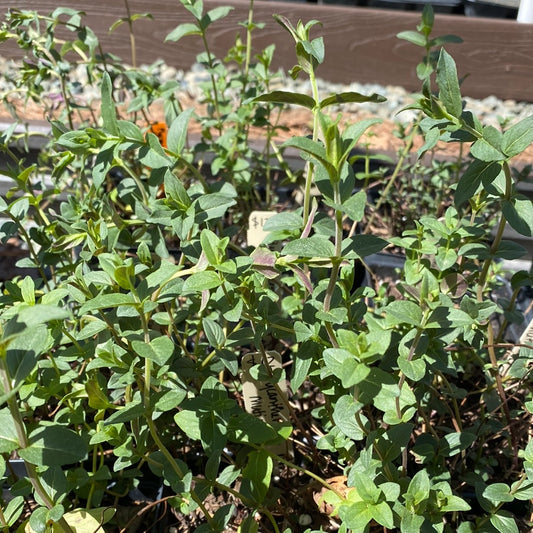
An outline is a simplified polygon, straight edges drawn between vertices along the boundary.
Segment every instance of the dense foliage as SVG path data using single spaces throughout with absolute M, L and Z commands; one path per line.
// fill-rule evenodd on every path
M 271 90 L 273 46 L 252 58 L 253 6 L 234 47 L 221 60 L 208 48 L 207 32 L 231 11 L 224 6 L 206 12 L 201 0 L 180 0 L 192 18 L 167 35 L 168 42 L 199 35 L 207 48 L 197 58 L 208 74 L 201 109 L 182 109 L 176 82 L 161 83 L 153 74 L 105 53 L 79 13 L 61 7 L 49 16 L 12 9 L 3 24 L 1 39 L 14 39 L 27 54 L 13 88 L 2 99 L 16 118 L 20 111 L 13 96 L 19 93 L 48 107 L 52 138 L 35 163 L 26 156 L 27 135 L 12 127 L 2 133 L 2 149 L 10 161 L 3 172 L 14 184 L 1 206 L 0 239 L 23 239 L 30 253 L 19 265 L 37 273 L 3 282 L 0 302 L 0 472 L 9 482 L 11 499 L 0 510 L 2 531 L 66 532 L 125 531 L 140 517 L 124 514 L 125 502 L 140 499 L 134 512 L 161 530 L 177 524 L 195 531 L 302 531 L 501 532 L 529 531 L 533 485 L 531 344 L 511 337 L 509 327 L 524 320 L 516 305 L 522 290 L 531 285 L 531 272 L 504 273 L 500 261 L 521 258 L 526 250 L 503 236 L 507 224 L 526 237 L 533 232 L 533 205 L 517 188 L 510 162 L 533 142 L 533 116 L 499 130 L 482 124 L 463 106 L 455 63 L 442 46 L 457 37 L 432 37 L 433 11 L 425 9 L 417 30 L 399 35 L 422 48 L 424 57 L 417 70 L 423 90 L 413 107 L 421 113 L 412 127 L 404 130 L 405 147 L 393 172 L 354 174 L 355 146 L 377 120 L 369 119 L 342 127 L 330 108 L 346 102 L 382 101 L 384 97 L 351 92 L 323 96 L 317 91 L 316 72 L 325 55 L 322 37 L 310 37 L 315 24 L 276 19 L 294 40 L 297 62 L 290 75 L 310 78 L 312 95 Z M 409 201 L 424 207 L 388 241 L 372 234 L 372 220 L 395 206 L 394 192 L 399 181 L 412 192 Z M 313 135 L 276 143 L 279 111 L 287 104 L 305 106 L 313 116 Z M 394 280 L 359 279 L 367 257 L 393 245 L 406 259 Z M 428 158 L 438 142 L 463 143 L 471 155 L 453 166 Z M 249 246 L 245 229 L 258 211 L 277 211 L 264 225 L 265 237 L 261 246 Z M 99 103 L 80 101 L 71 72 L 85 68 L 88 83 L 99 87 Z M 153 104 L 163 100 L 168 132 L 158 138 L 150 127 Z M 279 210 L 281 181 L 302 192 L 302 204 Z M 305 162 L 305 172 L 293 169 L 283 151 L 296 148 Z M 251 127 L 263 127 L 265 143 L 259 151 L 251 141 Z M 372 204 L 366 187 L 379 178 L 382 195 Z M 51 101 L 42 81 L 56 79 L 60 96 Z M 16 480 L 10 463 L 22 458 L 26 471 Z M 187 132 L 193 121 L 200 125 L 200 137 L 191 143 Z M 414 137 L 424 135 L 423 148 L 410 154 Z M 426 195 L 419 195 L 408 174 L 413 170 Z M 140 14 L 124 18 L 132 32 Z M 445 198 L 432 193 L 431 186 L 446 190 Z

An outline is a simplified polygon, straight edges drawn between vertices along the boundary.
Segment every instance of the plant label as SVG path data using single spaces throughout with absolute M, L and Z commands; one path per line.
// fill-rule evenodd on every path
M 267 423 L 290 420 L 290 414 L 287 407 L 288 395 L 287 383 L 285 379 L 274 383 L 274 379 L 269 379 L 270 376 L 274 377 L 283 370 L 281 356 L 277 351 L 267 351 L 266 356 L 266 362 L 260 352 L 247 353 L 242 359 L 242 389 L 246 411 Z M 287 450 L 285 445 L 269 447 L 272 451 L 279 454 L 286 454 Z M 257 373 L 250 370 L 257 365 L 261 365 Z M 262 379 L 261 372 L 266 372 L 265 379 Z
M 248 245 L 256 247 L 259 246 L 268 233 L 263 230 L 264 225 L 268 219 L 277 214 L 275 211 L 251 211 L 248 223 L 247 240 Z
M 520 344 L 523 345 L 527 344 L 528 345 L 533 345 L 533 319 L 532 319 L 522 334 L 519 340 Z

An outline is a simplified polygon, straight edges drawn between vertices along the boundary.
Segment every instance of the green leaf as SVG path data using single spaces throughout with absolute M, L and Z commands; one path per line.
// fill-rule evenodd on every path
M 169 169 L 165 169 L 164 180 L 164 186 L 166 195 L 179 204 L 181 208 L 185 211 L 191 204 L 191 199 L 188 194 L 185 188 L 181 182 L 178 176 L 174 175 Z
M 440 46 L 444 44 L 449 43 L 459 44 L 463 42 L 464 42 L 462 38 L 456 35 L 451 34 L 447 34 L 447 35 L 440 36 L 435 38 L 431 40 L 431 45 L 434 46 Z
M 23 382 L 34 369 L 37 364 L 40 355 L 47 349 L 49 341 L 49 336 L 46 326 L 42 324 L 37 324 L 25 329 L 11 341 L 6 352 L 6 360 L 9 372 L 15 386 Z
M 356 488 L 359 495 L 366 503 L 375 504 L 378 502 L 382 493 L 380 489 L 376 485 L 371 477 L 367 474 L 356 470 L 357 471 L 352 472 L 351 476 L 353 480 L 353 483 Z
M 109 401 L 105 392 L 102 388 L 97 378 L 91 378 L 85 385 L 85 390 L 87 394 L 89 406 L 94 409 L 100 409 L 115 408 L 115 406 Z
M 286 104 L 299 105 L 313 110 L 316 104 L 314 99 L 309 95 L 285 91 L 280 91 L 278 90 L 258 96 L 252 101 L 263 102 L 268 102 Z
M 474 196 L 480 187 L 482 183 L 492 183 L 498 176 L 502 170 L 501 164 L 493 161 L 483 161 L 475 159 L 468 167 L 461 177 L 456 188 L 454 200 L 457 207 L 466 202 Z
M 252 451 L 248 457 L 248 461 L 242 473 L 243 478 L 240 490 L 242 494 L 256 504 L 260 504 L 264 501 L 270 485 L 273 467 L 273 460 L 266 450 L 262 449 Z
M 173 354 L 174 350 L 174 344 L 168 336 L 164 335 L 154 339 L 148 343 L 140 341 L 132 341 L 132 349 L 141 357 L 155 362 L 160 366 L 164 365 L 169 361 Z
M 425 142 L 424 145 L 420 147 L 417 151 L 417 157 L 420 158 L 429 150 L 435 147 L 440 138 L 440 132 L 438 128 L 434 127 L 425 132 L 424 138 Z
M 281 253 L 284 255 L 294 255 L 300 257 L 311 258 L 315 257 L 322 258 L 332 258 L 335 254 L 335 248 L 332 242 L 328 238 L 318 235 L 313 236 L 290 241 L 286 244 Z
M 209 318 L 204 318 L 202 321 L 203 328 L 208 341 L 212 347 L 216 348 L 220 348 L 223 346 L 226 339 L 224 332 L 221 326 L 216 321 Z
M 176 117 L 170 126 L 167 135 L 167 148 L 176 155 L 180 155 L 184 149 L 187 138 L 188 125 L 194 112 L 194 108 L 190 108 L 183 111 Z
M 216 234 L 210 230 L 206 229 L 203 229 L 200 235 L 200 242 L 204 253 L 207 259 L 209 264 L 215 266 L 219 264 L 220 262 L 219 246 L 220 240 Z
M 272 427 L 255 416 L 244 411 L 240 411 L 238 415 L 232 416 L 228 424 L 228 432 L 230 440 L 240 443 L 250 443 L 261 444 L 278 439 L 278 434 Z
M 109 308 L 113 308 L 121 306 L 131 306 L 138 305 L 131 293 L 112 293 L 110 294 L 105 294 L 99 295 L 85 303 L 79 310 L 79 314 L 82 315 L 92 311 Z
M 87 323 L 82 329 L 75 337 L 78 341 L 87 339 L 92 337 L 105 330 L 109 327 L 105 321 L 98 319 L 94 319 Z
M 443 455 L 447 457 L 451 457 L 458 454 L 469 447 L 476 439 L 476 435 L 474 433 L 467 431 L 455 432 L 445 435 L 441 446 Z
M 373 518 L 372 513 L 367 503 L 361 501 L 353 503 L 347 500 L 340 505 L 338 513 L 343 523 L 343 525 L 359 533 L 363 533 L 367 525 Z
M 387 305 L 384 310 L 386 318 L 386 322 L 389 327 L 402 323 L 406 323 L 418 327 L 421 325 L 422 319 L 422 311 L 420 307 L 413 302 L 405 300 L 396 300 Z
M 86 444 L 83 438 L 73 431 L 63 426 L 43 426 L 39 427 L 29 434 L 29 439 L 30 445 L 18 451 L 21 458 L 30 463 L 39 466 L 59 466 L 78 462 L 83 460 L 87 454 Z
M 489 500 L 496 506 L 503 502 L 510 502 L 514 500 L 514 496 L 511 494 L 510 489 L 508 485 L 504 483 L 495 483 L 486 487 L 483 492 L 483 497 Z
M 426 372 L 426 362 L 422 359 L 413 359 L 409 360 L 405 357 L 400 356 L 397 360 L 400 369 L 406 377 L 410 379 L 415 382 L 420 381 L 425 376 Z
M 323 351 L 324 362 L 333 375 L 338 377 L 341 381 L 344 388 L 349 388 L 361 382 L 366 378 L 370 371 L 366 365 L 359 363 L 354 355 L 347 350 L 336 348 L 329 348 Z
M 180 405 L 182 401 L 186 398 L 187 393 L 184 389 L 178 388 L 174 388 L 164 393 L 156 402 L 154 406 L 157 411 L 165 412 L 168 411 L 173 410 Z
M 175 415 L 174 419 L 176 423 L 183 432 L 190 438 L 197 441 L 201 439 L 200 422 L 200 416 L 198 412 L 189 410 L 182 410 Z
M 491 162 L 502 161 L 506 159 L 505 154 L 501 151 L 502 139 L 501 132 L 492 126 L 486 126 L 483 130 L 483 137 L 474 142 L 471 147 L 471 155 L 478 159 L 487 162 Z
M 462 102 L 456 66 L 452 57 L 443 49 L 441 49 L 437 65 L 437 70 L 436 79 L 439 89 L 439 97 L 448 112 L 453 116 L 459 118 L 462 113 Z
M 402 515 L 401 522 L 401 533 L 420 533 L 422 530 L 422 526 L 425 520 L 424 516 L 417 515 L 408 511 Z
M 520 533 L 515 520 L 512 514 L 506 511 L 501 510 L 494 514 L 490 517 L 490 521 L 493 526 L 497 529 L 499 533 Z
M 343 240 L 342 247 L 343 254 L 345 254 L 347 258 L 353 258 L 354 256 L 358 258 L 363 258 L 379 252 L 386 247 L 389 243 L 385 240 L 379 237 L 372 235 L 358 234 Z
M 29 520 L 30 531 L 33 533 L 46 533 L 47 528 L 48 516 L 48 509 L 45 507 L 37 507 L 32 513 Z
M 454 495 L 448 495 L 446 499 L 446 504 L 439 509 L 444 512 L 464 511 L 468 511 L 472 508 L 466 501 L 459 497 Z
M 432 64 L 423 62 L 419 63 L 416 67 L 416 71 L 418 79 L 422 81 L 430 77 L 434 71 L 434 68 Z
M 163 149 L 157 136 L 149 132 L 146 137 L 149 146 L 143 145 L 139 151 L 139 160 L 145 165 L 153 169 L 165 169 L 171 167 L 172 163 L 170 159 Z
M 35 286 L 33 280 L 30 276 L 26 276 L 22 281 L 20 285 L 23 301 L 29 305 L 33 306 L 35 303 Z
M 325 55 L 325 50 L 323 37 L 319 37 L 309 41 L 305 40 L 300 42 L 304 50 L 320 64 L 323 62 Z M 296 49 L 298 52 L 298 45 Z
M 227 16 L 235 7 L 229 6 L 219 6 L 207 12 L 207 13 L 202 19 L 202 24 L 207 16 L 209 24 Z M 204 26 L 203 25 L 204 29 L 208 26 Z
M 102 77 L 101 92 L 101 113 L 104 129 L 108 132 L 114 135 L 119 135 L 119 128 L 112 94 L 113 90 L 111 79 L 108 73 L 105 71 Z
M 3 512 L 5 521 L 6 521 L 8 527 L 14 526 L 21 514 L 24 508 L 25 501 L 23 496 L 19 495 L 12 499 L 7 505 Z
M 19 444 L 14 421 L 8 409 L 5 408 L 0 410 L 0 454 L 4 453 L 8 454 L 15 450 L 19 447 Z
M 302 343 L 297 353 L 296 352 L 293 368 L 293 373 L 290 384 L 293 391 L 296 391 L 302 384 L 305 380 L 309 372 L 312 363 L 315 358 L 318 357 L 319 349 L 317 344 L 312 341 L 306 341 L 302 342 L 300 339 Z M 308 336 L 312 336 L 315 333 L 307 328 L 312 333 Z M 306 327 L 302 322 L 300 325 Z
M 337 170 L 328 159 L 328 157 L 324 146 L 320 143 L 306 137 L 294 137 L 286 141 L 282 146 L 284 147 L 289 146 L 300 149 L 305 153 L 308 154 L 322 165 L 328 173 L 330 179 L 337 178 Z
M 303 225 L 303 217 L 297 213 L 290 211 L 278 213 L 267 219 L 262 229 L 269 232 L 278 231 L 285 231 L 300 230 Z
M 418 32 L 414 31 L 402 31 L 397 34 L 396 37 L 407 41 L 418 46 L 422 47 L 426 47 L 426 37 L 422 34 Z
M 347 395 L 340 396 L 335 405 L 333 415 L 333 420 L 342 433 L 348 437 L 356 441 L 359 441 L 365 438 L 365 428 L 361 428 L 358 424 L 356 418 L 356 414 L 358 414 L 363 406 L 363 404 L 355 401 L 352 395 Z M 360 416 L 362 420 L 364 417 Z
M 145 141 L 144 136 L 141 130 L 135 123 L 128 121 L 122 120 L 118 120 L 117 124 L 119 130 L 119 134 L 127 140 L 142 143 Z
M 411 496 L 414 506 L 418 505 L 429 498 L 430 493 L 431 485 L 430 479 L 427 471 L 424 469 L 416 473 L 411 480 L 408 487 L 407 494 Z
M 351 196 L 342 204 L 342 210 L 355 222 L 362 220 L 365 210 L 367 200 L 367 196 L 366 191 L 362 190 Z
M 105 420 L 105 425 L 116 424 L 127 422 L 134 420 L 139 418 L 145 414 L 145 409 L 143 404 L 139 401 L 132 401 L 121 408 L 114 413 Z
M 193 23 L 185 23 L 179 25 L 166 36 L 165 41 L 171 41 L 175 42 L 179 41 L 182 37 L 192 35 L 201 35 L 201 32 L 197 25 Z
M 457 254 L 455 250 L 451 248 L 440 247 L 437 254 L 435 257 L 436 264 L 441 271 L 446 270 L 450 268 L 456 263 L 457 259 Z
M 494 256 L 502 259 L 509 260 L 519 259 L 527 254 L 527 250 L 519 244 L 511 241 L 506 240 L 502 240 Z
M 523 481 L 518 479 L 511 487 L 511 491 L 515 498 L 522 501 L 526 501 L 532 499 L 533 499 L 533 480 L 527 480 Z
M 364 95 L 360 93 L 356 92 L 343 92 L 341 93 L 333 94 L 327 97 L 321 101 L 319 107 L 323 109 L 328 106 L 336 104 L 351 103 L 359 103 L 368 102 L 379 103 L 383 102 L 387 100 L 384 96 L 374 93 L 370 95 Z M 380 121 L 376 119 L 378 123 Z
M 64 320 L 70 316 L 67 310 L 48 304 L 36 304 L 36 305 L 22 309 L 18 313 L 16 318 L 18 323 L 22 322 L 24 324 L 29 327 L 34 327 L 38 325 L 57 320 Z M 4 334 L 6 334 L 8 330 L 7 326 Z
M 87 509 L 76 509 L 64 514 L 63 516 L 66 521 L 76 533 L 94 533 L 94 532 L 102 529 L 102 525 L 110 521 L 113 517 L 116 511 L 114 508 L 108 507 L 103 507 L 86 510 Z M 52 533 L 63 533 L 63 529 L 60 524 L 54 523 Z
M 215 271 L 204 271 L 193 274 L 186 279 L 183 288 L 183 293 L 189 293 L 200 292 L 218 287 L 222 282 L 220 277 Z
M 510 226 L 516 231 L 522 235 L 530 237 L 533 235 L 533 203 L 530 199 L 523 195 L 517 195 L 511 200 L 504 200 L 502 203 L 502 210 L 505 217 Z
M 390 506 L 387 502 L 384 501 L 371 506 L 370 507 L 370 511 L 375 521 L 386 528 L 390 529 L 394 529 L 394 519 L 392 510 Z
M 533 142 L 533 116 L 529 116 L 511 127 L 503 133 L 502 148 L 503 152 L 509 157 L 512 157 L 521 153 Z

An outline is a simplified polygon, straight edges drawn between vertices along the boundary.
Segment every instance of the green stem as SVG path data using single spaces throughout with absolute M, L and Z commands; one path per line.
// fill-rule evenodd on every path
M 304 195 L 303 216 L 303 226 L 305 229 L 309 218 L 311 202 L 311 191 L 314 179 L 314 164 L 308 161 L 306 164 L 306 179 Z M 315 101 L 315 106 L 313 110 L 313 127 L 312 140 L 316 142 L 318 138 L 319 128 L 319 117 L 320 111 L 319 106 L 320 102 L 316 77 L 313 69 L 311 66 L 309 73 L 309 77 L 312 89 L 313 97 Z
M 136 49 L 135 36 L 133 30 L 133 24 L 131 16 L 129 4 L 128 0 L 124 0 L 127 12 L 127 20 L 129 28 L 130 45 L 131 51 L 131 55 L 132 67 L 136 68 Z
M 495 350 L 494 330 L 490 320 L 487 325 L 487 351 L 491 365 L 493 376 L 496 382 L 496 386 L 502 405 L 502 411 L 509 429 L 510 442 L 514 452 L 514 456 L 513 461 L 516 466 L 518 459 L 518 442 L 514 430 L 504 387 L 499 369 L 498 361 Z M 483 294 L 486 289 L 488 282 L 488 274 L 492 265 L 494 257 L 501 243 L 506 224 L 506 219 L 502 211 L 497 231 L 490 249 L 490 253 L 488 258 L 484 262 L 477 286 L 477 298 L 478 302 L 483 302 Z M 505 190 L 503 200 L 510 200 L 512 192 L 512 180 L 511 171 L 508 162 L 505 160 L 502 166 L 505 174 Z
M 340 270 L 340 266 L 342 251 L 342 211 L 335 209 L 335 255 L 333 259 L 333 265 L 324 301 L 324 312 L 327 313 L 331 310 L 331 303 L 334 291 L 336 287 Z M 338 345 L 332 324 L 329 321 L 325 323 L 329 338 L 334 348 L 338 348 Z M 334 189 L 334 201 L 337 205 L 341 204 L 340 186 L 339 181 L 332 184 Z
M 265 448 L 263 449 L 274 459 L 291 468 L 303 473 L 308 476 L 315 480 L 323 486 L 337 495 L 341 500 L 345 500 L 345 497 L 336 489 L 325 480 L 316 474 L 310 471 L 303 467 L 299 466 L 284 458 L 279 456 Z M 249 443 L 249 447 L 250 446 L 258 450 L 262 447 L 252 444 L 254 443 Z
M 10 395 L 7 400 L 7 406 L 13 421 L 20 447 L 20 449 L 27 449 L 30 445 L 23 419 L 18 407 L 16 395 Z M 36 494 L 50 511 L 55 505 L 53 500 L 44 487 L 41 482 L 37 471 L 36 466 L 24 460 L 25 467 L 31 484 Z M 8 369 L 5 363 L 5 358 L 0 358 L 0 377 L 5 393 L 12 392 L 11 380 L 9 376 Z M 64 517 L 58 520 L 58 524 L 65 533 L 75 533 L 67 522 Z
M 271 512 L 265 507 L 262 507 L 261 510 L 269 520 L 273 527 L 275 533 L 280 533 L 280 531 Z
M 184 478 L 184 473 L 177 463 L 172 455 L 159 436 L 158 430 L 152 418 L 151 398 L 150 394 L 151 382 L 152 360 L 145 359 L 143 394 L 144 406 L 146 414 L 146 420 L 151 436 L 158 448 L 166 458 L 174 471 L 180 478 Z M 191 496 L 200 508 L 209 524 L 212 525 L 213 521 L 211 516 L 201 500 L 192 489 Z M 149 343 L 149 332 L 147 320 L 145 315 L 141 313 L 141 319 L 143 327 L 144 337 L 144 342 Z
M 214 65 L 214 60 L 210 50 L 205 31 L 204 29 L 201 29 L 201 36 L 205 51 L 207 55 L 208 61 L 208 66 L 210 70 L 210 76 L 213 93 L 213 96 L 215 108 L 215 112 L 217 120 L 217 129 L 220 135 L 222 135 L 222 128 L 220 106 L 217 87 L 216 83 L 216 79 L 213 73 Z M 200 24 L 200 21 L 197 22 Z
M 184 473 L 176 462 L 174 458 L 159 436 L 157 428 L 151 417 L 151 413 L 146 415 L 146 420 L 151 436 L 155 443 L 159 451 L 161 451 L 169 463 L 171 467 L 181 480 L 184 477 Z M 192 488 L 191 491 L 191 497 L 199 507 L 210 525 L 213 525 L 213 519 L 209 512 L 199 497 Z
M 248 14 L 247 28 L 246 37 L 246 47 L 245 68 L 244 72 L 246 81 L 248 77 L 249 68 L 251 61 L 252 37 L 253 18 L 254 6 L 254 0 L 250 0 L 250 4 Z

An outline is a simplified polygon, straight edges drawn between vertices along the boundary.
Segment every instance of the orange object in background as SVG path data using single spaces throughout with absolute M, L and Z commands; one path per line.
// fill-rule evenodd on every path
M 167 148 L 167 136 L 168 128 L 166 122 L 157 122 L 151 124 L 149 131 L 157 136 L 163 148 Z

